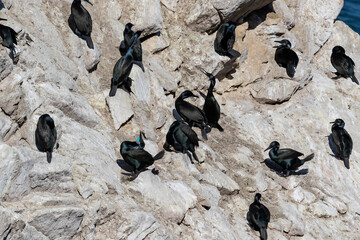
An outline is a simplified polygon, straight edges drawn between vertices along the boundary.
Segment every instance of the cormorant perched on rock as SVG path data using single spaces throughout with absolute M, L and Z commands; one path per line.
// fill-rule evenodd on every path
M 224 130 L 218 123 L 220 116 L 220 107 L 218 103 L 213 94 L 213 91 L 216 81 L 215 77 L 210 73 L 209 73 L 204 70 L 200 69 L 209 79 L 210 81 L 210 87 L 209 85 L 207 96 L 206 96 L 204 105 L 203 109 L 207 119 L 210 126 L 216 128 L 220 131 L 224 131 Z
M 260 193 L 256 193 L 255 197 L 254 198 L 254 202 L 250 205 L 249 210 L 247 214 L 247 219 L 249 223 L 256 231 L 260 231 L 260 239 L 263 240 L 267 240 L 267 227 L 268 223 L 270 220 L 270 212 L 267 207 L 260 203 L 261 195 Z
M 38 150 L 43 152 L 47 152 L 47 160 L 49 164 L 51 162 L 52 154 L 53 149 L 56 142 L 57 137 L 57 133 L 53 119 L 47 114 L 42 114 L 44 115 L 41 115 L 38 121 L 37 126 L 35 133 L 35 139 Z
M 217 32 L 216 37 L 214 41 L 214 45 L 215 53 L 216 51 L 219 55 L 226 56 L 227 56 L 231 58 L 234 56 L 228 52 L 231 50 L 235 41 L 235 30 L 236 26 L 235 23 L 229 22 L 227 23 L 223 23 L 219 28 Z
M 86 40 L 87 44 L 90 49 L 94 49 L 94 46 L 91 38 L 92 26 L 92 21 L 91 17 L 89 13 L 81 4 L 81 0 L 73 0 L 73 2 L 71 6 L 71 14 L 75 23 L 76 30 L 75 28 L 75 30 L 77 34 Z M 89 0 L 85 0 L 83 1 L 87 2 L 92 5 L 92 4 Z
M 280 67 L 282 67 L 286 68 L 286 71 L 289 77 L 293 78 L 295 73 L 295 70 L 298 64 L 299 60 L 299 59 L 296 53 L 292 50 L 291 49 L 291 44 L 289 40 L 285 39 L 284 39 L 280 41 L 274 41 L 280 43 L 280 45 L 273 48 L 277 48 L 276 52 L 275 53 L 275 60 Z
M 2 43 L 1 44 L 5 47 L 9 48 L 11 51 L 11 55 L 9 55 L 13 58 L 15 55 L 15 45 L 13 44 L 17 44 L 17 38 L 16 40 L 17 33 L 11 28 L 7 26 L 0 24 L 0 35 L 2 39 Z M 7 20 L 7 19 L 0 18 L 0 20 L 8 21 Z
M 352 138 L 350 136 L 348 132 L 344 129 L 345 123 L 342 119 L 337 119 L 333 122 L 330 122 L 333 124 L 331 129 L 332 131 L 331 138 L 332 136 L 332 141 L 333 143 L 339 158 L 344 161 L 345 167 L 349 169 L 350 169 L 349 159 L 353 146 Z
M 352 81 L 359 85 L 359 83 L 354 73 L 354 68 L 355 64 L 352 59 L 345 54 L 345 50 L 343 47 L 339 46 L 335 46 L 332 51 L 331 60 L 331 62 L 333 66 L 337 71 L 337 73 L 336 74 L 346 78 L 350 77 Z
M 195 152 L 195 147 L 199 147 L 199 140 L 197 135 L 195 131 L 193 131 L 191 127 L 184 123 L 179 121 L 174 121 L 171 125 L 166 136 L 166 141 L 164 145 L 164 149 L 168 151 L 170 151 L 170 146 L 174 146 L 172 147 L 177 151 L 184 153 L 188 151 L 190 151 L 195 159 L 196 161 L 200 162 Z
M 158 160 L 162 158 L 164 154 L 164 151 L 159 152 L 156 156 L 152 157 L 152 155 L 143 149 L 145 147 L 145 143 L 143 141 L 141 136 L 142 134 L 140 131 L 140 135 L 137 141 L 135 142 L 126 141 L 122 142 L 120 148 L 120 152 L 123 158 L 126 163 L 133 167 L 133 176 L 128 180 L 134 180 L 138 175 L 141 171 L 145 170 L 145 169 L 153 164 L 155 160 Z
M 111 80 L 111 89 L 109 95 L 110 96 L 115 96 L 118 87 L 124 87 L 127 91 L 131 92 L 130 85 L 131 87 L 131 80 L 129 77 L 133 64 L 133 49 L 136 42 L 142 31 L 137 31 L 134 35 L 131 46 L 130 46 L 125 55 L 120 58 L 115 65 L 113 71 L 113 77 Z
M 127 23 L 125 26 L 124 33 L 123 31 L 124 40 L 121 44 L 119 48 L 120 52 L 122 56 L 125 55 L 127 51 L 130 46 L 132 41 L 131 41 L 135 33 L 131 30 L 131 29 L 133 25 L 132 23 Z M 142 60 L 142 48 L 140 38 L 138 38 L 134 46 L 133 55 L 134 59 L 134 63 L 138 65 L 141 68 L 143 72 L 145 72 L 144 65 L 143 67 Z
M 296 170 L 306 162 L 311 160 L 314 156 L 314 154 L 313 153 L 309 155 L 306 158 L 302 159 L 297 158 L 303 155 L 305 155 L 304 154 L 289 148 L 279 149 L 280 145 L 277 141 L 273 141 L 270 145 L 265 151 L 271 149 L 269 153 L 270 158 L 280 166 L 283 168 L 283 173 L 286 177 L 287 176 L 289 175 L 291 170 Z
M 184 101 L 184 99 L 191 97 L 197 97 L 191 91 L 187 90 L 183 92 L 182 92 L 180 96 L 176 99 L 175 104 L 175 106 L 176 110 L 179 114 L 184 120 L 186 122 L 191 126 L 195 126 L 201 128 L 203 137 L 206 139 L 206 131 L 208 131 L 207 123 L 207 119 L 204 112 L 200 109 L 192 104 L 188 102 Z

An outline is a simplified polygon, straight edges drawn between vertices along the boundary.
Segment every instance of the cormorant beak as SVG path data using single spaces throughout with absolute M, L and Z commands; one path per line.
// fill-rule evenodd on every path
M 7 21 L 7 19 L 1 18 L 0 19 L 0 20 Z
M 83 0 L 86 2 L 93 6 L 93 4 L 88 0 Z
M 205 69 L 200 68 L 198 69 L 208 77 L 210 78 L 212 74 L 209 73 L 204 70 Z
M 265 152 L 270 149 L 271 149 L 271 146 L 268 147 L 268 148 L 263 151 Z
M 278 48 L 278 46 L 274 46 L 273 48 Z
M 330 124 L 334 124 L 336 122 L 330 122 Z
M 277 40 L 273 42 L 281 43 L 282 45 L 282 41 L 280 41 Z

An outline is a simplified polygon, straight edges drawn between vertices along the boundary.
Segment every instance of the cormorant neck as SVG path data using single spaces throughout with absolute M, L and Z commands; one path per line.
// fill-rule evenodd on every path
M 270 158 L 273 158 L 277 156 L 278 150 L 280 148 L 275 147 L 273 148 L 269 151 L 269 154 Z

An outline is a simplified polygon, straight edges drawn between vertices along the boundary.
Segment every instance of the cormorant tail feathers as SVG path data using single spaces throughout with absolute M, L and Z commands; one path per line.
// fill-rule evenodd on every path
M 345 167 L 348 169 L 350 169 L 349 158 L 350 157 L 346 157 L 343 159 Z
M 49 151 L 47 153 L 47 162 L 50 163 L 51 163 L 52 153 L 53 152 Z
M 165 151 L 163 150 L 161 151 L 153 157 L 154 161 L 161 159 L 164 155 Z
M 145 72 L 145 70 L 142 62 L 140 61 L 133 61 L 133 65 L 134 64 L 138 66 L 142 69 L 143 72 Z
M 267 240 L 267 233 L 266 228 L 260 228 L 260 236 L 261 240 Z
M 307 157 L 303 159 L 304 162 L 311 161 L 309 160 L 313 159 L 314 155 L 314 153 L 311 154 L 307 156 Z
M 293 78 L 295 74 L 295 70 L 296 66 L 294 62 L 290 62 L 287 64 L 286 71 L 289 77 Z
M 87 45 L 90 49 L 94 49 L 93 41 L 92 40 L 90 36 L 84 36 L 86 40 L 87 44 Z
M 201 134 L 204 140 L 208 140 L 207 135 L 207 133 L 205 129 L 203 127 L 201 130 Z
M 196 151 L 192 151 L 192 154 L 195 160 L 200 163 L 200 162 L 195 152 Z
M 111 89 L 109 93 L 109 95 L 110 97 L 115 96 L 118 86 L 111 84 Z M 111 83 L 113 80 L 112 78 Z
M 225 131 L 224 130 L 218 123 L 214 124 L 213 124 L 215 128 L 216 128 L 221 132 Z
M 357 84 L 359 85 L 359 83 L 356 77 L 354 76 L 356 75 L 352 75 L 351 77 L 350 75 L 351 80 Z

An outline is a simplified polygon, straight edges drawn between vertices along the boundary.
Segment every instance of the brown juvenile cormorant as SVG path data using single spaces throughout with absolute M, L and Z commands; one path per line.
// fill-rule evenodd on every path
M 336 69 L 337 73 L 336 74 L 346 78 L 350 77 L 352 81 L 359 85 L 359 83 L 354 73 L 354 68 L 355 64 L 352 59 L 345 54 L 345 50 L 343 47 L 339 46 L 335 46 L 332 51 L 331 60 L 332 66 Z
M 218 123 L 218 122 L 220 118 L 220 107 L 218 103 L 213 94 L 213 91 L 216 81 L 215 77 L 210 73 L 209 73 L 204 70 L 200 69 L 209 79 L 210 81 L 210 87 L 209 85 L 207 96 L 206 96 L 204 105 L 203 109 L 207 119 L 210 126 L 216 128 L 220 131 L 224 131 L 224 130 Z
M 304 154 L 292 149 L 287 148 L 281 149 L 279 149 L 280 145 L 277 141 L 273 141 L 270 145 L 265 151 L 271 149 L 269 153 L 270 158 L 280 166 L 281 166 L 283 170 L 282 171 L 285 176 L 289 175 L 291 170 L 296 170 L 306 162 L 311 160 L 314 156 L 314 154 L 313 153 L 309 155 L 306 158 L 302 159 L 297 158 L 303 155 L 305 155 Z
M 164 145 L 164 149 L 168 151 L 170 151 L 170 146 L 172 146 L 175 150 L 180 152 L 185 153 L 189 150 L 192 154 L 192 155 L 196 161 L 200 162 L 195 152 L 195 147 L 199 147 L 199 140 L 197 134 L 193 131 L 191 127 L 184 123 L 179 121 L 174 121 L 171 125 L 166 136 L 166 141 Z
M 229 52 L 233 47 L 233 45 L 235 41 L 235 30 L 236 26 L 235 23 L 229 22 L 221 25 L 218 30 L 214 41 L 214 45 L 215 53 L 216 51 L 219 55 L 226 56 L 227 56 L 231 58 L 234 56 Z
M 37 126 L 35 133 L 35 137 L 36 145 L 39 151 L 48 153 L 47 154 L 47 160 L 49 164 L 51 161 L 53 149 L 56 142 L 57 137 L 57 133 L 53 119 L 47 114 L 42 114 L 44 115 L 41 115 L 38 121 Z
M 352 151 L 353 145 L 352 139 L 347 131 L 344 129 L 345 123 L 342 119 L 337 119 L 333 122 L 330 122 L 333 124 L 331 130 L 332 130 L 332 134 L 331 135 L 333 143 L 339 158 L 344 161 L 345 167 L 349 169 L 350 169 L 349 158 Z
M 286 71 L 289 77 L 293 78 L 295 73 L 295 70 L 298 64 L 299 60 L 298 56 L 297 55 L 291 48 L 291 44 L 289 40 L 285 39 L 284 39 L 280 41 L 274 41 L 280 43 L 280 45 L 273 48 L 277 48 L 275 54 L 275 60 L 280 67 L 282 67 L 286 68 Z
M 125 162 L 129 165 L 133 167 L 133 176 L 128 180 L 134 180 L 138 175 L 141 171 L 143 171 L 154 163 L 154 161 L 158 160 L 162 158 L 164 154 L 164 151 L 159 152 L 156 156 L 152 157 L 152 155 L 142 148 L 146 147 L 144 142 L 143 141 L 141 136 L 142 134 L 140 131 L 140 136 L 136 142 L 126 141 L 122 142 L 120 148 L 120 152 Z
M 130 85 L 131 87 L 131 80 L 129 77 L 133 64 L 133 49 L 136 42 L 141 33 L 141 31 L 139 31 L 134 34 L 131 45 L 127 51 L 127 53 L 118 60 L 114 67 L 113 72 L 113 77 L 111 80 L 111 89 L 109 93 L 109 96 L 115 96 L 118 87 L 124 87 L 127 91 L 131 92 Z
M 267 240 L 267 227 L 268 223 L 270 220 L 270 212 L 267 207 L 260 203 L 261 195 L 260 193 L 256 193 L 255 197 L 254 198 L 254 202 L 250 205 L 249 210 L 247 214 L 247 219 L 249 222 L 250 226 L 252 226 L 255 230 L 260 232 L 260 239 L 263 240 Z
M 188 102 L 184 101 L 184 99 L 191 97 L 197 97 L 191 91 L 187 90 L 183 92 L 182 92 L 175 102 L 175 106 L 176 110 L 179 114 L 184 120 L 186 122 L 191 126 L 195 126 L 200 128 L 202 130 L 202 134 L 205 139 L 206 139 L 206 133 L 209 129 L 207 126 L 207 119 L 204 112 L 200 109 L 192 104 Z
M 90 15 L 88 11 L 82 6 L 81 1 L 82 0 L 73 0 L 73 2 L 71 6 L 71 14 L 75 23 L 76 31 L 77 34 L 86 40 L 87 44 L 90 49 L 94 49 L 94 46 L 91 38 L 92 26 L 92 20 Z M 89 0 L 85 0 L 83 1 L 87 2 L 92 5 L 92 4 Z

